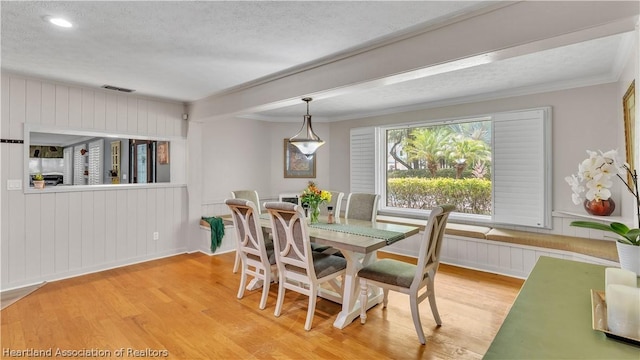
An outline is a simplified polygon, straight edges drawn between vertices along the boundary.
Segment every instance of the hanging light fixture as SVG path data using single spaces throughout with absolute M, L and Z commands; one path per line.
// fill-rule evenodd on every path
M 317 149 L 325 143 L 313 132 L 311 120 L 311 116 L 309 113 L 309 103 L 313 98 L 304 98 L 301 100 L 307 103 L 307 113 L 304 117 L 302 128 L 297 134 L 289 139 L 289 143 L 295 146 L 309 159 L 313 157 Z

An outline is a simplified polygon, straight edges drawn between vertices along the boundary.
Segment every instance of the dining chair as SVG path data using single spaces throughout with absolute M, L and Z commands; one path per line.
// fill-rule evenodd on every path
M 377 205 L 379 198 L 379 194 L 359 193 L 350 193 L 347 200 L 345 215 L 345 219 L 353 219 L 369 221 L 375 221 L 377 210 Z
M 243 199 L 248 200 L 254 203 L 258 214 L 261 214 L 261 209 L 258 192 L 254 190 L 238 190 L 234 191 L 231 191 L 231 198 L 236 199 Z M 240 256 L 237 251 L 236 254 L 233 269 L 233 273 L 237 273 L 240 263 Z
M 259 218 L 259 213 L 254 203 L 248 200 L 242 199 L 228 199 L 224 202 L 230 209 L 237 238 L 237 254 L 239 254 L 241 265 L 241 280 L 237 296 L 238 300 L 243 298 L 246 285 L 247 276 L 251 275 L 257 280 L 262 280 L 262 295 L 259 307 L 261 309 L 265 308 L 271 282 L 277 275 L 275 267 L 276 262 L 273 247 L 266 246 Z
M 336 217 L 340 217 L 341 206 L 344 195 L 344 192 L 334 191 L 329 191 L 331 194 L 331 202 L 321 204 L 319 208 L 320 210 L 320 214 L 326 216 L 328 213 L 328 208 L 329 206 L 333 207 L 334 213 Z
M 321 284 L 329 282 L 335 288 L 337 284 L 336 278 L 345 274 L 347 264 L 345 259 L 337 256 L 315 252 L 311 250 L 308 228 L 302 206 L 283 202 L 267 202 L 264 207 L 270 215 L 274 243 L 274 247 L 279 279 L 278 295 L 274 315 L 280 317 L 286 289 L 295 291 L 309 297 L 309 302 L 304 330 L 310 331 L 315 310 L 318 293 Z M 339 286 L 339 290 L 342 295 L 343 286 L 342 281 Z
M 409 295 L 411 312 L 415 328 L 420 341 L 423 346 L 426 342 L 419 314 L 419 303 L 428 298 L 433 316 L 438 326 L 442 324 L 438 311 L 435 298 L 434 279 L 439 266 L 441 246 L 444 232 L 449 214 L 454 209 L 454 205 L 442 205 L 432 209 L 424 233 L 419 252 L 417 265 L 393 259 L 381 259 L 363 267 L 358 273 L 360 288 L 360 303 L 365 305 L 368 298 L 369 286 L 374 285 L 383 288 L 383 308 L 387 308 L 389 289 Z M 366 324 L 366 306 L 362 306 L 360 315 L 361 323 Z

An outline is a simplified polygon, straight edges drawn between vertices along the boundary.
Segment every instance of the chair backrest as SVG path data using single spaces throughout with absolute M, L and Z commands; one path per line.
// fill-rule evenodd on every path
M 379 194 L 357 193 L 350 193 L 347 202 L 345 216 L 346 219 L 353 219 L 369 221 L 374 221 L 377 213 L 377 205 L 379 198 Z
M 417 268 L 423 271 L 416 271 L 416 274 L 412 282 L 411 287 L 420 286 L 421 283 L 427 279 L 427 275 L 433 279 L 438 268 L 442 242 L 449 214 L 455 209 L 455 206 L 446 204 L 438 206 L 432 209 L 425 229 L 419 252 L 418 259 Z
M 328 211 L 327 207 L 332 206 L 334 211 L 334 215 L 338 217 L 340 216 L 341 206 L 344 195 L 343 192 L 334 191 L 330 191 L 331 195 L 331 202 L 321 204 L 319 208 L 322 215 L 327 215 Z
M 316 276 L 313 261 L 312 253 L 306 220 L 302 206 L 285 202 L 265 202 L 265 209 L 270 215 L 271 220 L 275 255 L 278 268 L 281 274 L 291 274 L 292 272 L 298 275 L 297 280 L 305 282 L 316 280 Z M 285 279 L 291 276 L 285 275 Z
M 261 214 L 261 207 L 258 192 L 254 190 L 238 190 L 234 191 L 231 191 L 231 197 L 235 199 L 243 199 L 248 200 L 254 203 L 256 208 L 258 212 L 258 214 Z
M 265 268 L 269 269 L 269 260 L 265 244 L 262 228 L 259 221 L 259 213 L 254 203 L 251 201 L 243 199 L 226 199 L 225 204 L 230 208 L 237 239 L 237 245 L 239 253 L 243 256 L 253 256 L 253 259 L 262 262 Z

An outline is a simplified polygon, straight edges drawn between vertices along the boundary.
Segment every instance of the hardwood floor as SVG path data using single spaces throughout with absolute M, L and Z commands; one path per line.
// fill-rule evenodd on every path
M 307 297 L 288 291 L 280 318 L 273 316 L 278 287 L 272 284 L 266 310 L 258 310 L 260 291 L 246 291 L 243 299 L 236 299 L 239 275 L 232 273 L 234 252 L 211 257 L 195 252 L 46 284 L 33 293 L 1 311 L 1 345 L 5 359 L 9 350 L 51 350 L 55 356 L 56 351 L 100 351 L 115 359 L 124 348 L 124 357 L 134 357 L 134 349 L 141 355 L 161 357 L 164 350 L 171 359 L 379 359 L 390 358 L 479 359 L 485 353 L 503 321 L 522 284 L 522 280 L 443 265 L 436 276 L 436 295 L 443 324 L 439 329 L 435 326 L 427 300 L 420 307 L 427 345 L 420 345 L 411 319 L 408 296 L 392 292 L 386 311 L 379 305 L 369 310 L 367 324 L 361 325 L 358 319 L 341 331 L 331 325 L 340 309 L 339 305 L 319 298 L 311 331 L 303 330 L 308 301 Z M 390 256 L 380 253 L 379 257 Z

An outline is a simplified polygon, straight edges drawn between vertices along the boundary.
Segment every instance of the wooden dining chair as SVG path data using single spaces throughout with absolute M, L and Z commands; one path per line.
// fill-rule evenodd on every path
M 321 215 L 327 215 L 329 206 L 333 207 L 334 214 L 337 218 L 340 216 L 341 206 L 344 195 L 344 192 L 334 191 L 330 191 L 331 195 L 331 202 L 321 204 L 319 208 Z
M 265 308 L 269 290 L 272 279 L 276 278 L 277 274 L 275 266 L 276 262 L 273 247 L 266 246 L 259 218 L 259 213 L 254 203 L 248 200 L 240 199 L 228 199 L 224 202 L 230 209 L 237 238 L 237 254 L 239 254 L 241 266 L 241 280 L 237 296 L 238 300 L 243 298 L 247 280 L 247 276 L 252 275 L 254 279 L 262 281 L 262 295 L 259 307 L 261 309 Z
M 368 298 L 369 286 L 373 285 L 383 288 L 383 308 L 387 308 L 389 289 L 409 295 L 411 312 L 415 328 L 420 341 L 423 346 L 426 342 L 419 314 L 419 303 L 428 297 L 433 316 L 438 326 L 442 324 L 438 311 L 435 298 L 434 279 L 439 266 L 441 246 L 444 233 L 449 214 L 454 210 L 454 205 L 442 205 L 432 209 L 424 233 L 419 252 L 417 265 L 393 259 L 382 259 L 363 267 L 358 273 L 360 288 L 360 304 L 365 304 Z M 365 324 L 367 316 L 365 307 L 361 307 L 361 323 Z
M 347 200 L 345 215 L 345 219 L 353 219 L 369 221 L 375 221 L 377 213 L 377 205 L 379 198 L 379 194 L 359 193 L 350 193 Z
M 309 302 L 304 330 L 310 330 L 315 310 L 318 293 L 321 283 L 330 282 L 334 285 L 337 277 L 345 274 L 347 264 L 345 259 L 337 256 L 315 252 L 311 250 L 308 228 L 302 206 L 283 202 L 267 202 L 264 207 L 270 215 L 276 261 L 279 279 L 279 286 L 275 312 L 276 317 L 280 316 L 285 295 L 285 290 L 289 289 L 308 296 Z M 342 281 L 339 288 L 342 295 Z
M 231 198 L 236 199 L 243 199 L 248 200 L 254 203 L 258 214 L 261 214 L 261 207 L 258 192 L 254 190 L 236 190 L 231 192 Z M 237 273 L 240 263 L 240 256 L 238 252 L 236 254 L 233 269 L 233 273 Z

